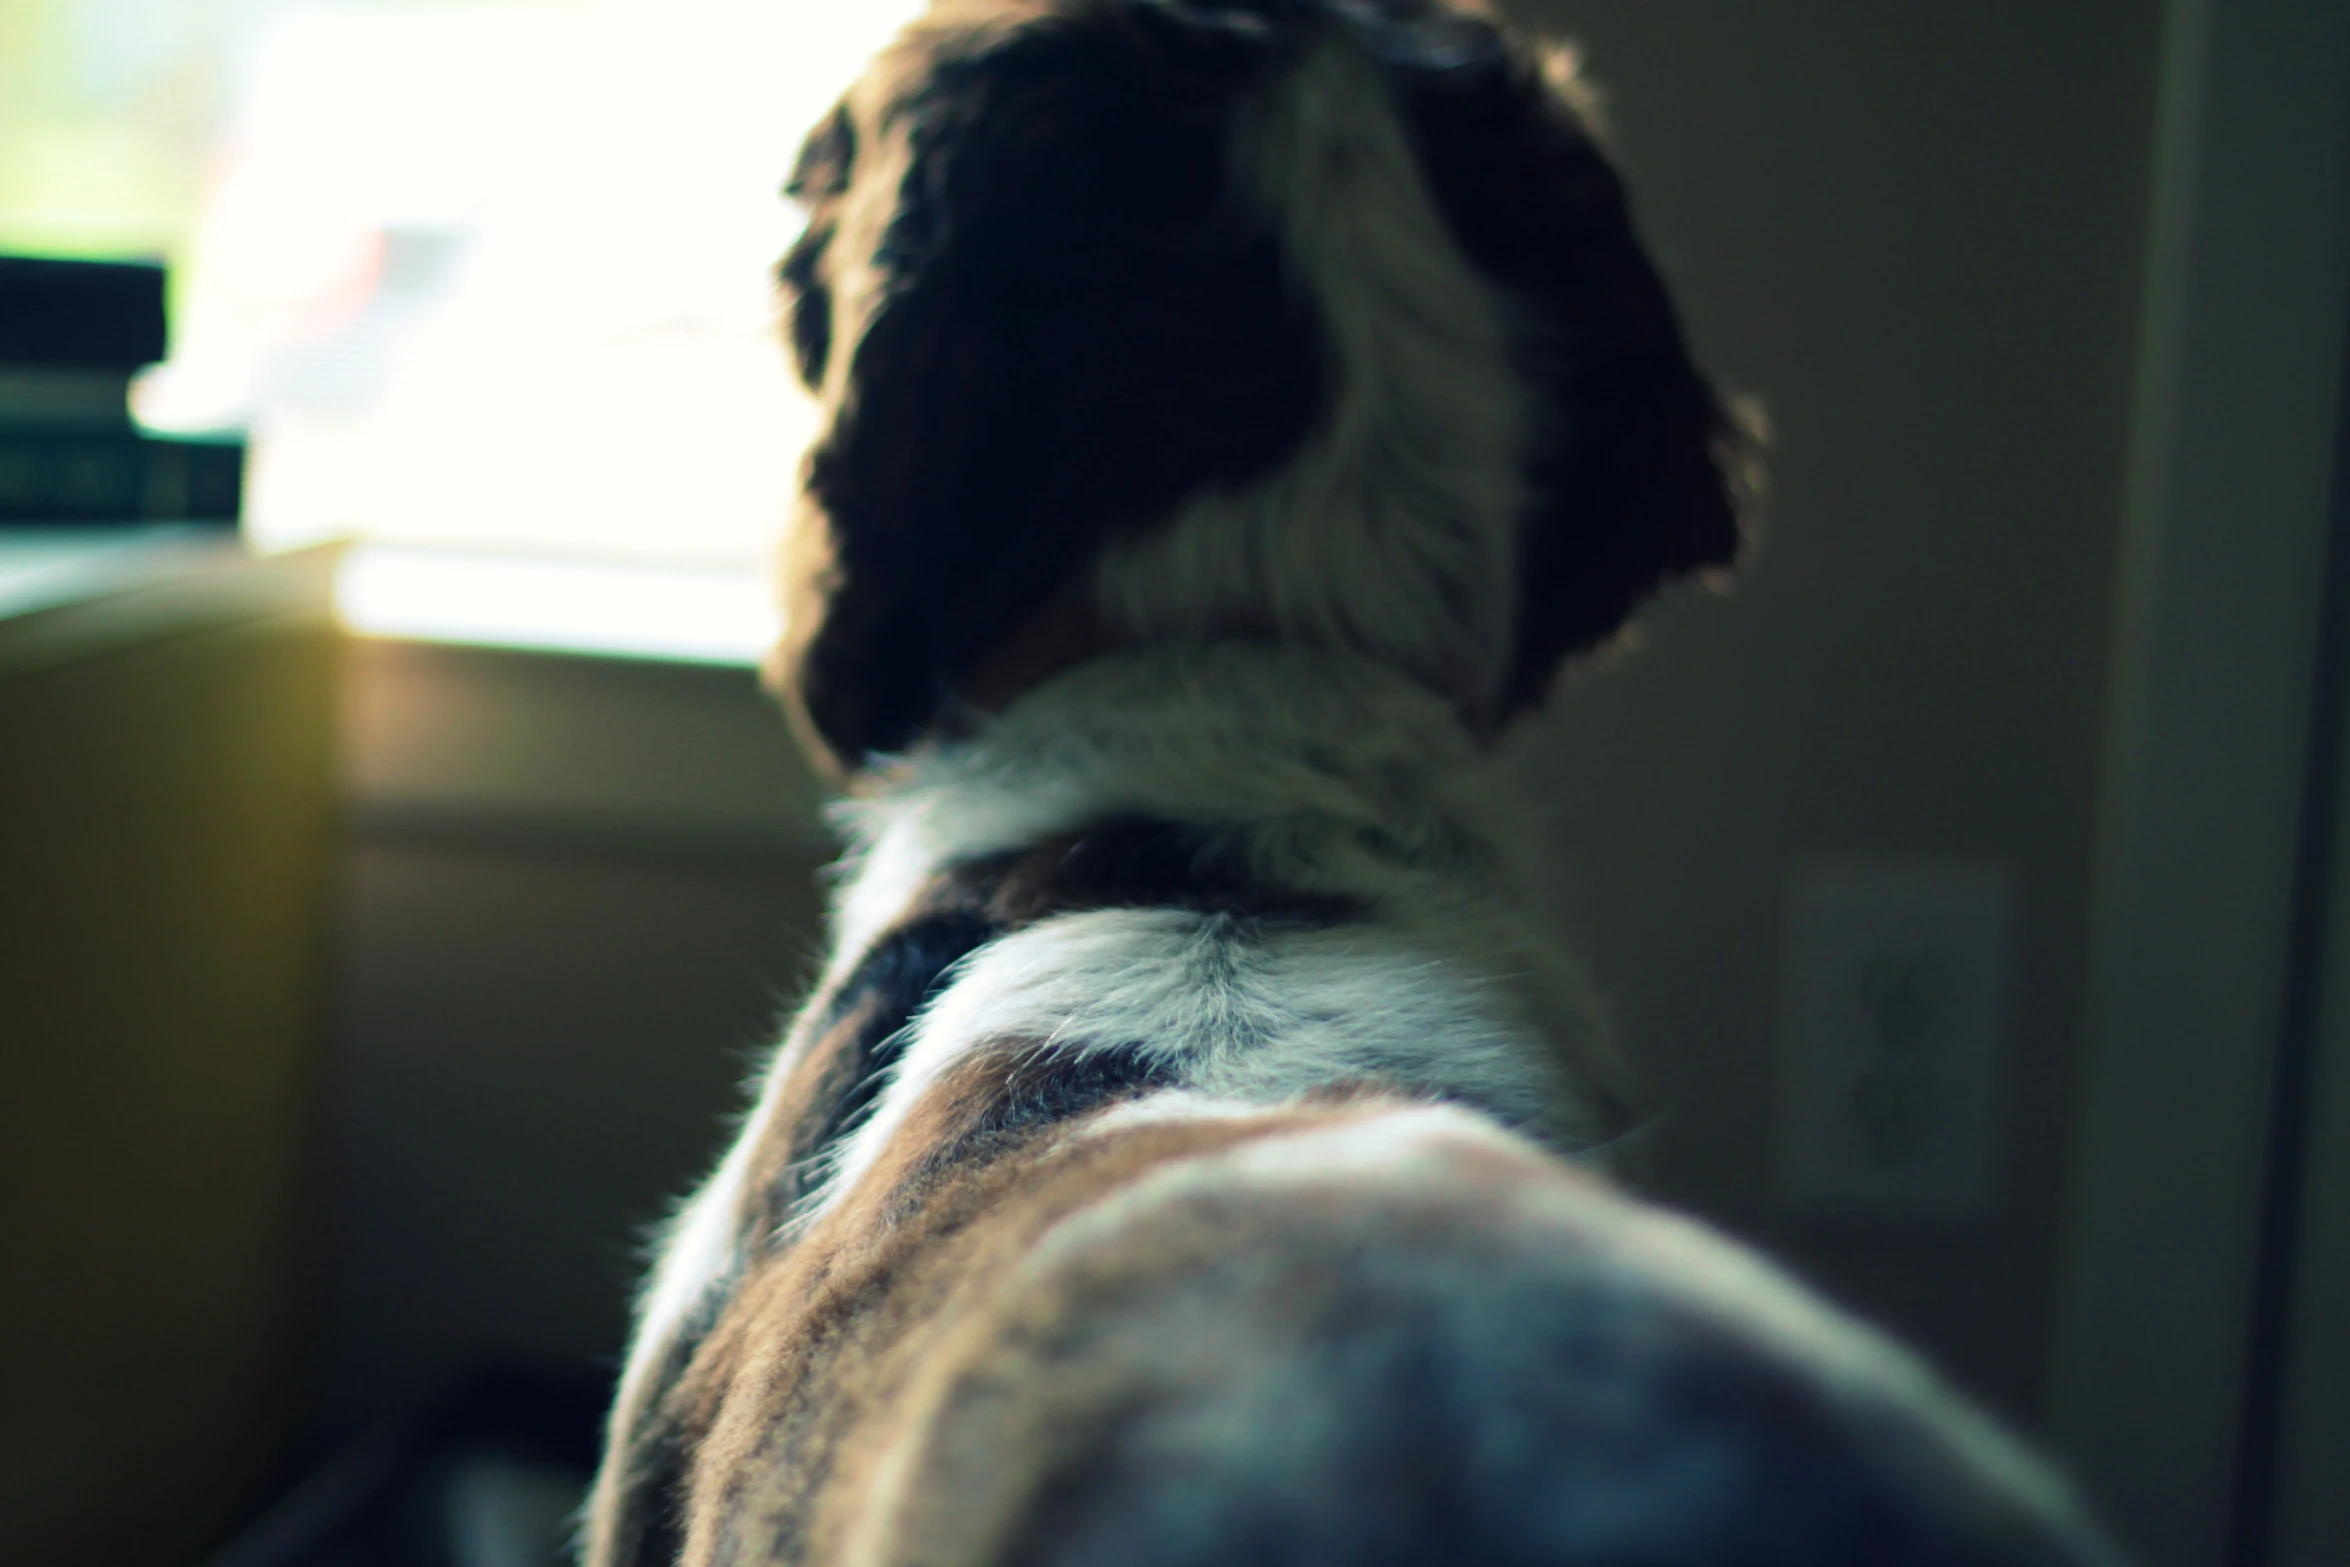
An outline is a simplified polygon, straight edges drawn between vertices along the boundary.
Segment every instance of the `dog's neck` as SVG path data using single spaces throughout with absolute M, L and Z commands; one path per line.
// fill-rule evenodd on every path
M 1092 578 L 1082 572 L 1010 633 L 964 684 L 957 697 L 970 714 L 998 714 L 1042 684 L 1110 654 L 1134 655 L 1138 641 L 1103 618 Z M 1475 689 L 1443 693 L 1461 732 L 1474 738 L 1481 747 L 1489 747 L 1496 737 L 1487 698 Z M 1223 628 L 1228 641 L 1255 645 L 1261 653 L 1278 639 L 1268 626 L 1233 625 Z M 1409 673 L 1391 659 L 1383 659 L 1400 674 Z
M 947 873 L 1036 851 L 1112 825 L 1153 824 L 1180 830 L 1203 874 L 1238 874 L 1266 896 L 1350 907 L 1355 927 L 1397 938 L 1427 962 L 1458 973 L 1534 1038 L 1560 1069 L 1559 1103 L 1511 1116 L 1559 1143 L 1585 1146 L 1621 1131 L 1631 1094 L 1627 1075 L 1582 971 L 1523 886 L 1526 832 L 1491 763 L 1448 702 L 1411 678 L 1373 660 L 1241 640 L 1114 650 L 1044 680 L 995 714 L 967 713 L 960 731 L 873 777 L 835 813 L 852 849 L 837 908 L 832 979 L 838 980 Z
M 1036 612 L 1017 626 L 978 668 L 960 691 L 961 699 L 976 711 L 998 713 L 1040 684 L 1120 647 L 1125 641 L 1106 624 L 1095 605 L 1090 580 L 1082 572 Z

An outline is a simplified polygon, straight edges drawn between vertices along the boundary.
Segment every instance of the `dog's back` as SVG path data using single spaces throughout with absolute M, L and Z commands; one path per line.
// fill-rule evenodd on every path
M 1061 1136 L 1018 1136 L 993 1157 L 946 1175 L 898 1218 L 857 1210 L 761 1291 L 709 1354 L 700 1459 L 716 1482 L 696 1489 L 685 1520 L 689 1559 L 1148 1567 L 1164 1564 L 1820 1564 L 2089 1562 L 2108 1559 L 2058 1486 L 1903 1356 L 1700 1229 L 1635 1206 L 1457 1110 L 1370 1101 L 1280 1113 L 1165 1107 Z M 989 1091 L 954 1086 L 961 1113 L 985 1119 Z

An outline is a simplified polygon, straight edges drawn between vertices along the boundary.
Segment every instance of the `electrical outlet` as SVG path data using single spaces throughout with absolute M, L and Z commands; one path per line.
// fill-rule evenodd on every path
M 1961 1219 L 1985 1215 L 1993 1202 L 2002 1137 L 2002 1078 L 2007 1045 L 2013 900 L 2006 875 L 1993 867 L 1823 861 L 1800 869 L 1791 885 L 1786 914 L 1773 1171 L 1774 1206 L 1790 1217 L 1856 1216 Z

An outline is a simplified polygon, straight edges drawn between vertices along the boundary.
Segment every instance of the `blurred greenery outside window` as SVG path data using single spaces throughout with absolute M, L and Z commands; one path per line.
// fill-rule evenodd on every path
M 801 133 L 914 4 L 904 0 L 0 0 L 0 249 L 41 254 L 166 257 L 173 265 L 173 355 L 139 388 L 138 416 L 163 429 L 248 431 L 247 532 L 264 548 L 348 535 L 366 540 L 345 601 L 440 595 L 409 616 L 515 618 L 566 571 L 592 620 L 661 596 L 614 573 L 664 574 L 691 647 L 745 657 L 773 631 L 755 575 L 786 506 L 811 414 L 789 376 L 774 328 L 770 275 L 798 220 L 777 192 Z M 463 582 L 424 558 L 478 563 Z

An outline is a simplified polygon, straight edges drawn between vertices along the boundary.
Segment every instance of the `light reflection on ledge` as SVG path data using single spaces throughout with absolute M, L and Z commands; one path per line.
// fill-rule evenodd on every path
M 748 667 L 760 661 L 781 627 L 764 579 L 758 573 L 564 558 L 506 556 L 361 544 L 340 569 L 336 592 L 337 612 L 350 631 L 366 636 L 562 653 Z

